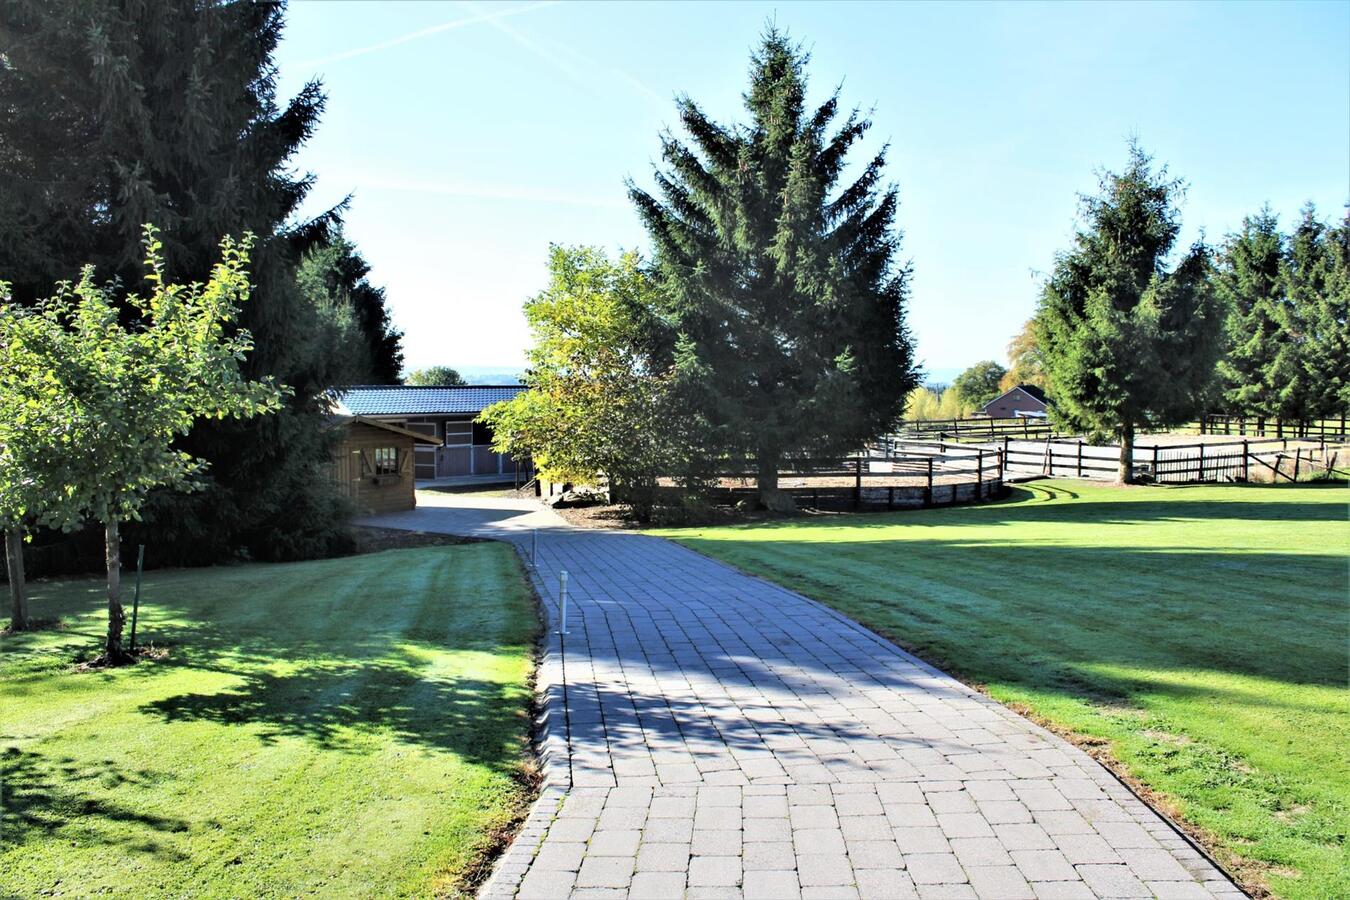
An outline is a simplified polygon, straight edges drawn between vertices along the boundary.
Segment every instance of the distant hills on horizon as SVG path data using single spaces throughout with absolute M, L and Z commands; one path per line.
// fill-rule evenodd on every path
M 512 385 L 522 383 L 524 370 L 520 367 L 488 366 L 454 366 L 468 384 L 481 385 Z M 948 385 L 964 370 L 959 367 L 925 367 L 922 383 L 926 385 Z

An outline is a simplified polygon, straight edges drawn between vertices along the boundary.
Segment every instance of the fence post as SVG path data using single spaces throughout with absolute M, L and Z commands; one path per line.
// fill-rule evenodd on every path
M 1156 442 L 1152 449 L 1153 451 L 1153 464 L 1152 462 L 1154 484 L 1160 482 L 1159 463 L 1159 448 Z
M 982 486 L 984 465 L 983 460 L 983 455 L 984 451 L 981 449 L 977 451 L 977 476 L 975 492 L 975 500 L 978 501 L 982 499 Z
M 1197 481 L 1202 482 L 1204 481 L 1204 443 L 1199 443 L 1198 448 L 1197 475 Z
M 924 504 L 925 508 L 931 507 L 933 502 L 933 460 L 930 455 L 927 459 L 927 478 L 924 499 Z
M 1296 448 L 1296 453 L 1293 474 L 1293 481 L 1297 481 L 1299 476 L 1301 453 L 1301 448 Z
M 855 480 L 854 503 L 855 510 L 861 509 L 861 496 L 863 459 L 860 454 L 855 461 Z
M 1079 439 L 1077 447 L 1077 477 L 1082 478 L 1083 472 L 1083 448 L 1084 442 Z
M 1249 461 L 1248 454 L 1249 450 L 1248 441 L 1244 440 L 1242 443 L 1242 458 L 1243 482 L 1249 481 Z

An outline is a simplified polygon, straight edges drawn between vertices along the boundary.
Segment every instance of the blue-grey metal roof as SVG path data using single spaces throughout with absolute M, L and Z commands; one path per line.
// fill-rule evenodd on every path
M 512 398 L 525 389 L 523 385 L 493 386 L 424 387 L 372 385 L 368 386 L 354 386 L 338 393 L 336 397 L 339 411 L 351 415 L 376 416 L 400 415 L 476 414 L 495 402 Z

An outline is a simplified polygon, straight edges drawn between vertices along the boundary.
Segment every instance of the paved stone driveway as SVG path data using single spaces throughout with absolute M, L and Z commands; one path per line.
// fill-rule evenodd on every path
M 655 898 L 1144 897 L 1241 897 L 1242 893 L 1194 848 L 1086 754 L 819 604 L 658 538 L 568 529 L 559 517 L 529 502 L 422 493 L 418 511 L 366 520 L 371 523 L 513 539 L 529 561 L 538 530 L 535 578 L 553 624 L 539 677 L 545 711 L 540 723 L 547 787 L 524 829 L 481 894 L 493 898 Z M 570 572 L 568 635 L 559 635 L 558 572 Z

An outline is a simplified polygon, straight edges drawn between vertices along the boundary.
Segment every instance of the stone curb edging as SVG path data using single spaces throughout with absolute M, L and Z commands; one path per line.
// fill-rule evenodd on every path
M 514 897 L 550 826 L 571 787 L 570 742 L 566 717 L 566 684 L 563 676 L 564 650 L 561 636 L 552 627 L 557 615 L 554 604 L 537 571 L 526 556 L 525 548 L 516 541 L 507 541 L 515 550 L 543 612 L 544 632 L 540 641 L 541 650 L 535 678 L 535 695 L 537 710 L 532 726 L 532 742 L 542 773 L 541 789 L 520 830 L 498 859 L 489 877 L 476 894 L 484 900 L 509 900 Z

